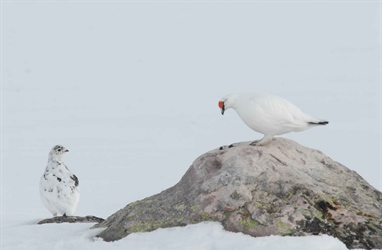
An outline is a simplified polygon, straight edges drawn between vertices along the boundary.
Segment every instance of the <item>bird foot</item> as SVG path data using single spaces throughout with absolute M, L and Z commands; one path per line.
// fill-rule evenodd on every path
M 261 145 L 260 142 L 262 140 L 256 140 L 252 142 L 248 145 L 255 146 L 260 146 Z
M 264 146 L 268 144 L 272 141 L 272 137 L 268 138 L 264 138 L 260 140 L 256 140 L 249 144 L 252 146 Z

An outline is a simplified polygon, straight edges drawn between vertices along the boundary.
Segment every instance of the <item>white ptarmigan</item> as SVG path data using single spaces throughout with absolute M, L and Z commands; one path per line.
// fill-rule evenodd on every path
M 48 210 L 55 216 L 72 216 L 75 212 L 80 197 L 79 186 L 79 180 L 67 167 L 63 162 L 62 159 L 63 154 L 70 151 L 60 145 L 56 145 L 50 150 L 48 158 L 48 163 L 44 173 L 40 180 L 40 196 L 43 203 Z
M 314 118 L 302 112 L 300 109 L 290 102 L 282 98 L 276 96 L 260 94 L 231 94 L 224 97 L 218 102 L 222 115 L 223 115 L 226 109 L 233 108 L 246 125 L 255 131 L 264 134 L 264 137 L 260 140 L 252 142 L 251 145 L 265 145 L 269 143 L 274 135 L 279 135 L 291 132 L 297 132 L 305 130 L 315 126 L 328 124 L 328 121 L 326 121 Z

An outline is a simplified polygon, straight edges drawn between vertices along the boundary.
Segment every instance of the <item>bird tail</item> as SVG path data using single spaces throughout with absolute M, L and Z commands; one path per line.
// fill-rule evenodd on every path
M 317 122 L 308 122 L 309 125 L 326 125 L 330 122 L 326 121 L 321 121 Z

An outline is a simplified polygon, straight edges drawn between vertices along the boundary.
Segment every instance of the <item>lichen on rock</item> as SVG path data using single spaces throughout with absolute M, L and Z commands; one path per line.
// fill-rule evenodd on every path
M 382 193 L 371 186 L 357 173 L 334 161 L 319 151 L 304 147 L 290 140 L 278 138 L 265 146 L 250 146 L 248 142 L 236 143 L 231 147 L 224 146 L 206 153 L 197 158 L 179 182 L 174 186 L 158 194 L 130 204 L 94 227 L 106 227 L 98 236 L 107 241 L 117 240 L 135 232 L 145 232 L 166 227 L 182 226 L 203 221 L 220 221 L 227 231 L 242 232 L 253 236 L 286 235 L 298 236 L 324 234 L 332 235 L 345 243 L 348 248 L 382 248 Z

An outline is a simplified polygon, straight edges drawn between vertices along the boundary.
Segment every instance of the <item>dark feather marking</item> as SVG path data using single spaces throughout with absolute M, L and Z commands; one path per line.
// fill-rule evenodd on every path
M 61 182 L 61 178 L 57 177 L 57 179 L 60 183 Z
M 79 184 L 79 181 L 77 177 L 74 175 L 70 177 L 75 183 L 76 188 Z

